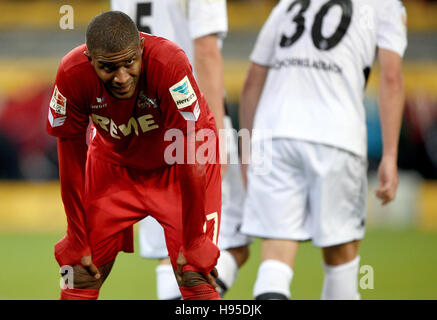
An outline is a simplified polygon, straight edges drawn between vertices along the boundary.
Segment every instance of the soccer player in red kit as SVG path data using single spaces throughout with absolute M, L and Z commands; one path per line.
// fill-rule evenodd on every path
M 119 251 L 133 252 L 133 224 L 150 214 L 164 226 L 168 252 L 184 299 L 220 299 L 215 287 L 215 265 L 220 253 L 216 245 L 220 222 L 221 194 L 221 182 L 217 135 L 214 119 L 195 81 L 190 64 L 182 49 L 168 40 L 139 32 L 134 22 L 125 13 L 110 11 L 97 15 L 88 25 L 85 44 L 74 49 L 63 58 L 59 67 L 50 104 L 47 126 L 48 133 L 57 137 L 62 199 L 67 217 L 68 226 L 66 236 L 55 245 L 55 256 L 59 264 L 73 266 L 73 286 L 63 286 L 60 299 L 97 299 L 100 288 L 110 271 Z M 86 143 L 86 133 L 90 118 L 93 122 L 89 147 Z

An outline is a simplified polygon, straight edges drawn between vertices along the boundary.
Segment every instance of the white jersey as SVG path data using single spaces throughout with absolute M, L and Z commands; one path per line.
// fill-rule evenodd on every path
M 400 0 L 281 0 L 273 10 L 260 33 L 251 56 L 251 61 L 257 64 L 270 67 L 255 119 L 254 129 L 265 129 L 272 130 L 273 137 L 290 137 L 335 146 L 365 157 L 367 153 L 365 114 L 363 99 L 367 78 L 375 57 L 376 47 L 387 49 L 395 52 L 402 57 L 407 46 L 406 29 L 406 12 Z
M 227 32 L 227 12 L 225 0 L 139 0 L 133 1 L 129 0 L 111 0 L 111 9 L 123 12 L 127 14 L 134 20 L 141 31 L 163 37 L 172 41 L 179 45 L 185 52 L 190 62 L 193 62 L 193 40 L 197 38 L 211 34 L 217 34 L 221 45 L 221 41 L 225 36 Z

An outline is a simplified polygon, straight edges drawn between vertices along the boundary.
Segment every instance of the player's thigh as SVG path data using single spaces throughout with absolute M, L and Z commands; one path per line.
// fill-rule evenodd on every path
M 306 179 L 306 174 L 294 139 L 274 139 L 272 143 L 271 154 L 265 157 L 271 157 L 271 166 L 268 171 L 261 173 L 256 173 L 249 165 L 248 178 L 248 186 L 244 208 L 242 232 L 247 234 L 264 238 L 277 239 L 300 240 L 308 240 L 308 235 L 304 228 L 306 219 L 307 207 L 308 185 Z
M 362 239 L 364 235 L 366 214 L 367 184 L 367 160 L 348 151 L 325 145 L 308 143 L 306 149 L 307 167 L 310 174 L 310 209 L 311 231 L 314 245 L 321 247 L 329 247 Z
M 89 156 L 87 162 L 87 171 L 85 189 L 85 197 L 84 206 L 86 213 L 86 221 L 89 240 L 92 252 L 93 262 L 98 266 L 100 266 L 114 260 L 119 251 L 133 252 L 133 224 L 146 216 L 144 204 L 141 195 L 137 190 L 142 184 L 140 178 L 141 172 L 124 167 L 115 165 Z

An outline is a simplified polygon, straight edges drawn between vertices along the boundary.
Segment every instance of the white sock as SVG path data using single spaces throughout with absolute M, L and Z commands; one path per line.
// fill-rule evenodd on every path
M 261 264 L 258 270 L 257 278 L 254 287 L 253 296 L 254 294 L 255 299 L 290 299 L 290 287 L 293 274 L 293 270 L 286 264 L 277 260 L 264 260 Z
M 157 285 L 157 296 L 158 300 L 178 300 L 182 297 L 174 274 L 172 266 L 168 264 L 163 264 L 156 267 Z
M 358 291 L 358 271 L 360 259 L 358 255 L 356 258 L 348 263 L 336 266 L 330 266 L 323 264 L 324 271 L 325 271 L 323 288 L 322 291 L 322 300 L 360 300 L 360 295 Z
M 235 259 L 231 253 L 225 250 L 222 250 L 216 266 L 218 273 L 218 280 L 220 295 L 223 296 L 226 291 L 231 288 L 236 279 L 238 271 L 238 265 Z

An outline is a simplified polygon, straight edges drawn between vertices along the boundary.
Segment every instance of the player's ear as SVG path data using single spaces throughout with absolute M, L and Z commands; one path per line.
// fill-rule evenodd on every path
M 139 45 L 141 52 L 142 55 L 143 53 L 144 47 L 144 43 L 145 39 L 143 38 L 141 38 L 140 41 Z
M 88 51 L 84 51 L 83 54 L 87 57 L 89 62 L 93 61 L 92 60 L 91 56 Z

